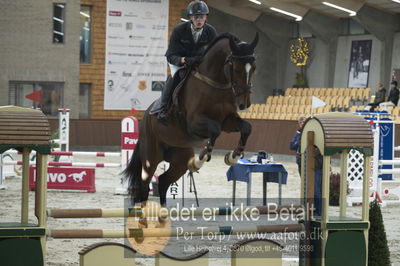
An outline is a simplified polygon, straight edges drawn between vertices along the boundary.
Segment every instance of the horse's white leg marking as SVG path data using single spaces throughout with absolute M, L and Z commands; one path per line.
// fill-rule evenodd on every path
M 141 176 L 143 181 L 147 180 L 148 176 L 149 176 L 147 172 L 144 168 L 142 168 L 142 172 Z
M 147 159 L 146 161 L 146 167 L 149 168 L 150 167 L 150 163 Z
M 202 160 L 199 159 L 199 156 L 195 156 L 195 164 L 196 168 L 200 169 L 203 165 L 206 160 L 207 160 L 207 156 L 204 156 Z
M 228 165 L 234 165 L 238 161 L 240 156 L 235 156 L 237 157 L 233 158 L 233 153 L 232 151 L 227 154 L 227 155 L 225 163 Z
M 203 156 L 205 157 L 201 160 L 200 161 L 199 156 L 196 155 L 190 159 L 188 163 L 188 169 L 193 172 L 195 172 L 199 170 L 203 165 L 206 160 L 207 160 L 207 156 Z

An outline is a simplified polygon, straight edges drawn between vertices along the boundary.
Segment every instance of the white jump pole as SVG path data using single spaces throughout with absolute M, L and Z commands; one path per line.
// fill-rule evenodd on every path
M 5 184 L 5 176 L 3 172 L 3 170 L 4 166 L 2 165 L 0 165 L 0 190 L 6 189 L 7 188 Z M 3 160 L 3 154 L 0 154 L 0 159 L 2 163 Z
M 68 152 L 64 151 L 54 151 L 49 154 L 52 156 L 86 156 L 105 157 L 120 157 L 122 153 L 118 152 L 89 152 L 77 151 L 79 152 L 73 151 Z M 6 152 L 9 154 L 15 154 L 22 155 L 22 153 L 15 150 L 10 150 Z M 35 151 L 30 152 L 34 154 L 37 152 Z
M 10 165 L 3 165 L 3 163 L 11 161 L 13 161 L 13 157 L 11 155 L 3 153 L 4 154 L 0 154 L 0 190 L 5 189 L 7 189 L 6 182 L 6 180 L 4 179 L 11 177 L 17 177 L 17 174 L 14 168 L 14 166 Z
M 379 161 L 379 165 L 400 165 L 400 159 L 395 158 L 395 160 L 381 160 Z
M 136 145 L 139 139 L 139 124 L 137 119 L 132 116 L 128 116 L 123 119 L 121 123 L 121 173 L 125 169 L 131 158 L 133 153 L 136 148 Z M 115 194 L 120 195 L 128 195 L 128 180 L 125 180 L 123 176 L 120 176 L 120 181 L 115 190 Z
M 85 162 L 57 162 L 48 162 L 47 164 L 48 166 L 59 167 L 82 167 L 101 168 L 105 168 L 119 167 L 123 166 L 119 163 L 105 163 Z M 23 161 L 11 161 L 7 162 L 4 162 L 0 164 L 1 165 L 23 165 Z M 35 161 L 31 161 L 30 160 L 29 165 L 35 165 L 36 163 Z
M 374 155 L 373 166 L 372 185 L 371 189 L 373 197 L 379 200 L 382 206 L 386 206 L 388 202 L 399 203 L 399 200 L 385 200 L 381 198 L 386 194 L 389 194 L 388 189 L 384 187 L 390 183 L 398 183 L 398 181 L 390 180 L 382 180 L 379 175 L 388 174 L 400 174 L 400 168 L 394 168 L 394 165 L 400 165 L 400 158 L 394 158 L 394 151 L 400 150 L 400 147 L 393 147 L 392 154 L 393 159 L 379 160 L 379 154 L 380 150 L 379 141 L 381 138 L 381 134 L 385 134 L 386 131 L 382 132 L 382 126 L 386 123 L 393 123 L 393 121 L 381 121 L 379 118 L 377 121 L 373 121 L 377 124 L 376 127 L 377 135 L 374 139 Z M 398 197 L 400 198 L 400 194 L 397 192 L 398 188 L 390 189 L 390 193 L 394 193 Z M 382 169 L 380 168 L 386 165 L 392 166 L 392 169 Z M 394 146 L 394 131 L 395 129 L 393 125 L 393 138 L 392 142 Z
M 400 169 L 380 169 L 379 172 L 379 174 L 400 174 Z
M 92 167 L 96 168 L 103 167 L 118 167 L 123 171 L 126 167 L 136 147 L 139 136 L 139 124 L 137 119 L 132 116 L 125 117 L 121 123 L 121 152 L 69 152 L 69 109 L 59 109 L 59 131 L 60 139 L 56 142 L 60 144 L 60 149 L 66 151 L 57 151 L 51 152 L 51 155 L 56 156 L 56 155 L 63 156 L 73 156 L 77 155 L 82 156 L 111 157 L 121 157 L 121 163 L 103 163 L 55 162 L 49 162 L 48 166 L 60 166 L 83 167 Z M 124 195 L 128 194 L 128 183 L 121 175 L 120 180 L 115 190 L 115 194 Z M 10 161 L 8 162 L 0 162 L 0 170 L 4 169 L 4 166 L 13 165 L 20 165 L 21 163 L 17 161 Z M 0 190 L 4 184 L 3 180 L 4 172 L 1 170 L 0 177 Z M 6 152 L 12 154 L 21 154 L 14 150 L 10 150 Z M 34 165 L 34 162 L 30 163 Z
M 70 116 L 70 112 L 69 114 L 70 109 L 59 109 L 59 140 L 60 150 L 63 151 L 69 151 L 69 138 Z
M 372 129 L 373 133 L 374 141 L 374 153 L 372 159 L 372 172 L 371 170 L 372 175 L 370 179 L 370 191 L 373 194 L 374 198 L 379 197 L 381 193 L 380 189 L 380 185 L 378 181 L 379 171 L 378 173 L 379 167 L 379 147 L 380 133 L 381 135 L 380 128 L 380 124 L 376 124 L 376 128 Z
M 379 175 L 384 174 L 393 174 L 393 170 L 389 169 L 379 169 L 383 162 L 392 161 L 390 160 L 379 160 L 381 147 L 380 146 L 380 140 L 382 136 L 382 125 L 389 123 L 393 123 L 392 121 L 382 120 L 380 119 L 380 115 L 378 115 L 376 120 L 372 120 L 374 124 L 372 129 L 374 141 L 374 152 L 371 163 L 371 174 L 370 178 L 369 187 L 371 195 L 371 199 L 378 198 L 380 201 L 382 193 L 382 181 Z M 361 184 L 362 180 L 356 179 L 351 179 L 349 174 L 348 179 L 349 186 L 353 190 L 348 197 L 347 202 L 349 207 L 354 203 L 361 203 L 361 199 L 357 192 L 361 188 Z M 355 114 L 362 115 L 359 112 Z M 374 116 L 374 114 L 369 114 L 370 116 Z M 386 117 L 388 115 L 383 115 Z M 394 138 L 393 141 L 394 144 Z

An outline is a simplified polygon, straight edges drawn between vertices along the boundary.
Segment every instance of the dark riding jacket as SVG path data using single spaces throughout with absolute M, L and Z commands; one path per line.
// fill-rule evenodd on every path
M 202 55 L 206 47 L 217 35 L 217 33 L 214 27 L 208 24 L 204 25 L 202 33 L 197 43 L 194 41 L 191 29 L 191 22 L 189 21 L 180 24 L 175 27 L 171 35 L 169 46 L 167 51 L 165 55 L 167 58 L 168 63 L 178 66 L 181 66 L 180 59 L 182 57 L 193 57 Z
M 388 101 L 391 101 L 396 107 L 399 99 L 399 97 L 400 93 L 398 88 L 396 87 L 395 87 L 391 89 L 389 93 Z

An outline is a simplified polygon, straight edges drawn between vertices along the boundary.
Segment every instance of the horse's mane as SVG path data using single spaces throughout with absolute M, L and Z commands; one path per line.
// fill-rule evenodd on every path
M 222 39 L 228 38 L 226 39 L 231 39 L 236 42 L 240 42 L 240 41 L 237 37 L 232 34 L 228 32 L 226 32 L 219 35 L 210 43 L 205 51 L 204 50 L 203 57 L 204 57 L 212 47 Z

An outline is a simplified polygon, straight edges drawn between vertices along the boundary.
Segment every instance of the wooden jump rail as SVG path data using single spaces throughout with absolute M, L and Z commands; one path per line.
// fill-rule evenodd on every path
M 207 227 L 175 228 L 144 228 L 142 229 L 136 228 L 124 230 L 120 229 L 60 229 L 48 230 L 47 236 L 52 238 L 65 239 L 79 238 L 83 239 L 90 238 L 122 238 L 145 237 L 181 237 L 185 233 L 189 233 L 193 236 L 204 236 L 209 234 L 220 235 L 229 235 L 243 233 L 279 233 L 300 232 L 304 230 L 304 225 L 300 224 L 283 224 L 281 225 L 263 225 L 239 227 L 225 226 L 215 227 Z
M 294 214 L 301 212 L 304 208 L 299 205 L 282 205 L 280 206 L 276 206 L 276 208 L 268 206 L 258 206 L 230 207 L 229 206 L 209 208 L 198 208 L 194 209 L 186 208 L 175 211 L 164 208 L 126 208 L 104 209 L 51 209 L 47 210 L 47 216 L 54 218 L 106 218 L 129 217 L 138 217 L 142 218 L 147 217 L 196 216 L 232 215 L 252 215 L 279 214 L 283 213 Z

